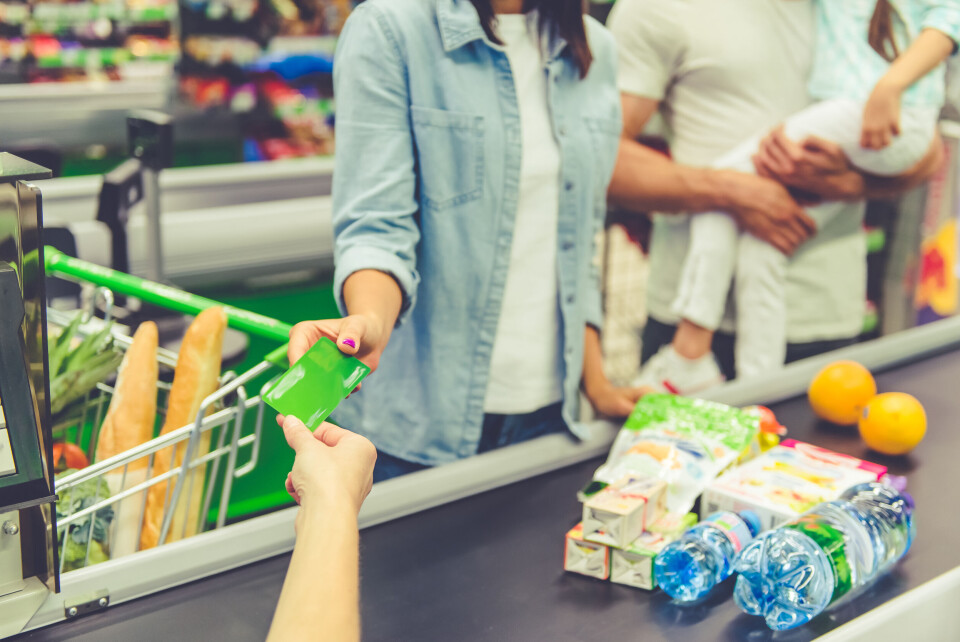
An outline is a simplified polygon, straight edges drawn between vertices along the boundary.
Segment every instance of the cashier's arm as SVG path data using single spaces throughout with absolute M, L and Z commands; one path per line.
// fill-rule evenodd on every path
M 296 541 L 267 642 L 308 641 L 353 642 L 360 640 L 359 595 L 358 511 L 372 485 L 372 474 L 377 452 L 368 440 L 347 430 L 325 423 L 313 433 L 296 418 L 287 417 L 282 420 L 283 435 L 296 454 L 293 468 L 286 481 L 286 488 L 299 506 L 296 521 Z

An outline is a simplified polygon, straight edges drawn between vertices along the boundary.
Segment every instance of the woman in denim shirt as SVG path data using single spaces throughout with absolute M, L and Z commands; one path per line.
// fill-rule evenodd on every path
M 582 13 L 582 0 L 368 0 L 353 11 L 340 38 L 334 70 L 337 148 L 333 190 L 336 262 L 335 294 L 345 319 L 303 322 L 292 331 L 289 358 L 296 361 L 320 336 L 330 337 L 346 354 L 354 354 L 377 371 L 335 414 L 337 422 L 369 437 L 381 451 L 374 479 L 379 480 L 568 428 L 578 437 L 586 437 L 588 427 L 577 423 L 580 386 L 598 413 L 626 416 L 641 392 L 613 387 L 603 374 L 598 332 L 601 316 L 596 240 L 603 225 L 606 191 L 617 153 L 621 125 L 614 41 L 602 26 Z

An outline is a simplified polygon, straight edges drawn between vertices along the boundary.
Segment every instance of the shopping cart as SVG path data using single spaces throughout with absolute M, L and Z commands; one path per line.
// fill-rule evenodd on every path
M 127 451 L 57 478 L 60 573 L 139 551 L 148 491 L 163 484 L 164 508 L 159 544 L 225 525 L 233 481 L 253 471 L 257 464 L 266 405 L 260 394 L 251 397 L 245 388 L 274 367 L 286 368 L 286 342 L 291 326 L 281 322 L 173 288 L 75 259 L 48 247 L 44 249 L 46 274 L 93 286 L 109 321 L 114 294 L 126 295 L 179 312 L 195 314 L 214 305 L 225 309 L 230 327 L 284 343 L 259 364 L 239 376 L 232 372 L 222 373 L 219 388 L 203 401 L 195 423 L 169 432 Z M 103 381 L 81 403 L 80 416 L 54 430 L 85 450 L 92 461 L 102 422 L 115 389 Z M 65 327 L 79 311 L 65 312 L 48 309 L 48 322 Z M 158 384 L 158 415 L 164 415 L 170 388 L 162 375 Z M 177 355 L 161 348 L 157 351 L 161 371 L 175 368 Z M 127 350 L 133 340 L 115 327 L 111 332 L 115 349 Z M 155 463 L 159 453 L 171 453 L 169 470 L 159 470 Z M 174 513 L 184 510 L 184 499 L 190 513 L 175 530 Z M 244 431 L 244 418 L 253 410 L 256 414 L 252 430 Z M 199 511 L 190 499 L 197 496 L 197 484 L 204 484 Z M 213 519 L 207 520 L 218 491 L 220 500 Z M 209 452 L 203 452 L 202 443 L 210 443 Z M 242 450 L 248 459 L 239 464 Z

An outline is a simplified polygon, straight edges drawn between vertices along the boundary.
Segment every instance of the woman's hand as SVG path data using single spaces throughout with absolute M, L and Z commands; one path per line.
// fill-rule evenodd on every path
M 878 150 L 889 146 L 894 136 L 900 135 L 900 119 L 901 93 L 895 88 L 881 81 L 874 88 L 865 105 L 862 122 L 861 146 L 866 149 Z
M 357 314 L 338 319 L 307 321 L 299 323 L 291 330 L 288 351 L 289 362 L 293 365 L 311 347 L 321 338 L 327 338 L 335 342 L 339 349 L 346 354 L 355 356 L 374 371 L 377 367 L 389 336 L 384 330 L 383 323 L 374 316 Z
M 640 398 L 653 390 L 645 387 L 632 388 L 615 386 L 608 381 L 604 381 L 589 387 L 585 386 L 584 392 L 596 412 L 600 415 L 612 418 L 622 418 L 630 415 Z
M 286 489 L 293 499 L 305 510 L 322 511 L 333 509 L 346 509 L 356 515 L 372 487 L 372 475 L 377 456 L 376 449 L 370 441 L 360 435 L 325 422 L 313 434 L 298 418 L 291 416 L 283 417 L 277 416 L 287 442 L 296 453 L 293 467 L 286 480 Z

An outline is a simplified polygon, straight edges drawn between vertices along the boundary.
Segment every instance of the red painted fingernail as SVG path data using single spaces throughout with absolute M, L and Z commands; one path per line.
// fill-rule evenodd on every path
M 343 345 L 349 346 L 349 347 L 353 348 L 357 347 L 353 339 L 347 338 L 342 341 Z

